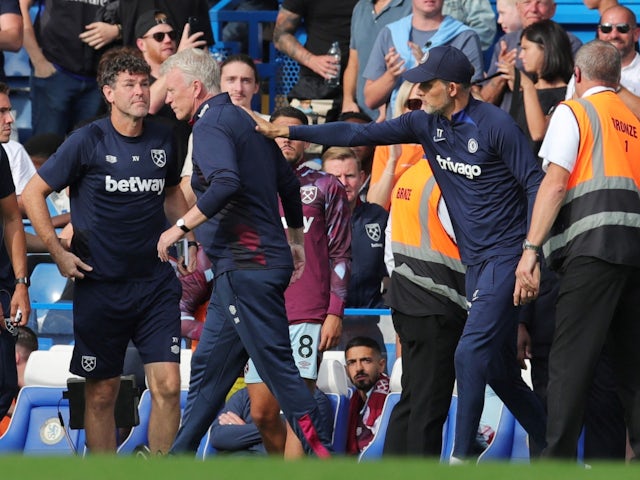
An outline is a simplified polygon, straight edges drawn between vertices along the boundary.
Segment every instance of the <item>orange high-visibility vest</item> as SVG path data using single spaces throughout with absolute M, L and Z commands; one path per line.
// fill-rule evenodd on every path
M 563 102 L 572 109 L 579 127 L 580 139 L 576 164 L 568 180 L 566 196 L 543 249 L 550 266 L 558 270 L 569 260 L 578 256 L 591 256 L 611 263 L 640 266 L 640 122 L 613 91 L 604 91 L 582 99 Z
M 391 203 L 391 229 L 392 249 L 396 266 L 392 275 L 401 275 L 425 289 L 445 297 L 462 308 L 467 310 L 467 302 L 465 296 L 464 280 L 465 268 L 462 264 L 457 246 L 444 229 L 438 217 L 438 204 L 441 194 L 427 160 L 422 160 L 407 170 L 397 182 L 392 192 Z

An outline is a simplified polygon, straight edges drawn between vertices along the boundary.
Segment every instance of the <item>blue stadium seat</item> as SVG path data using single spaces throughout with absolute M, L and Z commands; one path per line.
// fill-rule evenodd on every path
M 149 420 L 151 409 L 151 392 L 147 388 L 142 394 L 138 405 L 138 409 L 140 421 L 139 425 L 133 427 L 127 437 L 117 449 L 117 453 L 125 455 L 129 454 L 133 454 L 136 448 L 142 445 L 148 446 L 148 434 Z M 180 407 L 181 411 L 185 409 L 188 391 L 189 390 L 181 389 L 180 396 Z
M 358 462 L 378 460 L 382 457 L 386 435 L 386 431 L 392 411 L 398 402 L 401 394 L 400 392 L 390 392 L 386 399 L 381 416 L 379 428 L 371 443 L 361 452 L 358 458 Z
M 349 398 L 348 396 L 335 393 L 325 393 L 331 403 L 333 414 L 333 429 L 332 448 L 335 453 L 340 454 L 344 454 L 346 451 L 347 437 L 347 430 L 349 418 Z
M 530 455 L 528 434 L 516 419 L 514 430 L 512 451 L 511 452 L 511 462 L 516 463 L 530 463 Z
M 0 439 L 0 453 L 21 453 L 25 455 L 74 455 L 75 450 L 84 451 L 85 437 L 84 430 L 68 430 L 68 440 L 60 423 L 58 415 L 62 417 L 65 425 L 69 425 L 69 400 L 61 398 L 65 387 L 51 387 L 25 386 L 20 391 L 10 425 L 5 433 Z M 72 449 L 69 442 L 73 442 L 74 448 Z
M 61 275 L 55 263 L 38 263 L 35 267 L 31 275 L 31 285 L 29 288 L 29 294 L 31 302 L 52 303 L 56 302 L 60 299 L 67 282 L 67 279 Z
M 401 391 L 402 363 L 401 358 L 397 358 L 393 366 L 390 378 L 390 392 L 386 398 L 380 418 L 377 432 L 369 445 L 363 449 L 358 458 L 359 462 L 379 459 L 382 457 L 386 436 L 386 432 L 391 414 L 396 405 L 400 399 Z
M 499 421 L 494 433 L 493 439 L 489 445 L 479 456 L 477 463 L 482 463 L 490 461 L 503 461 L 511 459 L 514 440 L 514 433 L 516 420 L 512 414 L 505 405 L 502 405 Z
M 453 451 L 454 442 L 455 438 L 456 416 L 458 399 L 457 395 L 453 395 L 447 418 L 443 427 L 443 433 L 442 450 L 440 460 L 443 463 L 449 463 L 450 458 Z

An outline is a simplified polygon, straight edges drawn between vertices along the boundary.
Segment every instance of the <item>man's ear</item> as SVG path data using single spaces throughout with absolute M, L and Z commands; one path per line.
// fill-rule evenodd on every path
M 203 83 L 199 80 L 197 80 L 197 79 L 193 81 L 194 95 L 195 98 L 203 98 L 206 94 L 206 90 L 204 87 Z
M 580 68 L 576 66 L 575 65 L 574 70 L 575 83 L 578 83 L 582 81 L 581 72 Z
M 104 97 L 110 105 L 112 103 L 113 95 L 113 89 L 108 85 L 103 85 L 102 88 L 102 92 Z
M 458 92 L 459 86 L 459 85 L 453 82 L 448 82 L 447 91 L 448 95 L 452 98 L 456 96 Z
M 383 373 L 386 369 L 386 363 L 387 363 L 385 358 L 383 356 L 380 360 L 380 373 Z

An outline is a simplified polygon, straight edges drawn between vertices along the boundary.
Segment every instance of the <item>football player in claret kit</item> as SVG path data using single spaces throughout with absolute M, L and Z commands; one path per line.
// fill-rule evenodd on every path
M 116 452 L 114 411 L 127 343 L 132 340 L 140 352 L 153 401 L 148 436 L 152 453 L 167 452 L 175 436 L 180 420 L 179 398 L 180 322 L 179 304 L 181 288 L 172 267 L 158 258 L 156 244 L 169 219 L 174 222 L 189 209 L 179 186 L 179 175 L 171 129 L 144 118 L 149 108 L 149 66 L 137 56 L 122 52 L 113 55 L 101 65 L 98 81 L 110 109 L 109 115 L 75 131 L 30 181 L 23 193 L 29 217 L 63 275 L 75 280 L 73 313 L 75 343 L 70 372 L 86 378 L 85 428 L 88 448 L 93 452 Z M 57 238 L 45 202 L 46 195 L 70 187 L 71 215 L 74 232 L 70 245 L 64 244 Z M 190 246 L 189 272 L 195 269 L 196 248 Z

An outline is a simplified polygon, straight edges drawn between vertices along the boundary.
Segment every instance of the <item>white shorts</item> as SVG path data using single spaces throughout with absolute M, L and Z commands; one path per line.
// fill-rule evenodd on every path
M 322 325 L 314 323 L 302 323 L 289 326 L 289 332 L 294 361 L 299 371 L 302 378 L 316 380 L 318 373 L 318 347 L 320 340 L 321 329 Z M 259 375 L 255 366 L 250 358 L 245 369 L 245 383 L 249 384 L 254 383 L 264 383 Z

